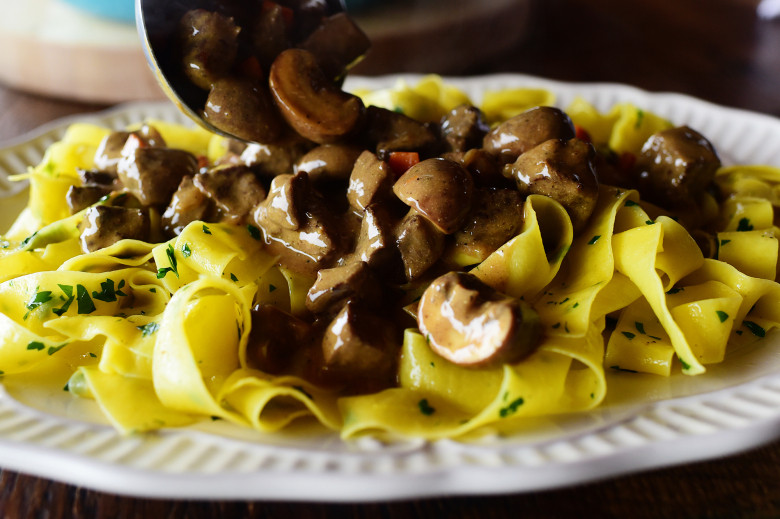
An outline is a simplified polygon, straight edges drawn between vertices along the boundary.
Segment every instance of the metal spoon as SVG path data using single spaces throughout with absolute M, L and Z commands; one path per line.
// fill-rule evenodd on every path
M 203 109 L 208 93 L 194 86 L 184 74 L 182 65 L 176 54 L 175 44 L 178 24 L 184 14 L 193 9 L 219 10 L 233 14 L 233 5 L 245 7 L 251 5 L 251 0 L 135 0 L 136 24 L 147 61 L 167 97 L 188 117 L 207 130 L 220 135 L 240 140 L 244 140 L 218 128 L 203 118 Z M 332 12 L 345 10 L 343 0 L 302 0 L 300 5 L 323 3 Z M 263 0 L 254 0 L 259 4 Z

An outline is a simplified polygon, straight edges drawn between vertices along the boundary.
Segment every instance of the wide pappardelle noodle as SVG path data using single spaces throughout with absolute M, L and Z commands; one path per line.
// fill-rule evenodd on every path
M 485 93 L 478 107 L 463 93 L 432 76 L 383 91 L 356 92 L 368 108 L 360 132 L 324 145 L 302 138 L 279 144 L 244 144 L 158 120 L 122 132 L 75 123 L 30 172 L 30 203 L 4 238 L 0 266 L 0 368 L 7 383 L 56 383 L 75 394 L 94 399 L 114 426 L 124 432 L 143 431 L 219 418 L 267 432 L 308 416 L 349 438 L 365 433 L 410 435 L 434 439 L 488 431 L 510 432 L 530 417 L 587 410 L 600 404 L 607 390 L 605 371 L 698 375 L 724 359 L 727 349 L 762 338 L 780 319 L 775 216 L 780 169 L 766 166 L 722 166 L 716 150 L 701 134 L 624 103 L 603 114 L 580 98 L 562 112 L 549 91 L 522 88 Z

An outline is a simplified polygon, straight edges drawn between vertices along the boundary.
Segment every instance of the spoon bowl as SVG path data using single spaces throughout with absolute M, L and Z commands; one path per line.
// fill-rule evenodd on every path
M 135 0 L 135 8 L 136 24 L 146 59 L 165 95 L 189 118 L 208 131 L 230 138 L 238 138 L 216 127 L 202 117 L 202 108 L 206 98 L 205 92 L 199 92 L 189 84 L 181 70 L 181 66 L 177 63 L 173 41 L 175 37 L 177 23 L 186 11 L 197 8 L 204 8 L 212 2 L 200 0 L 181 0 L 171 1 L 149 0 Z

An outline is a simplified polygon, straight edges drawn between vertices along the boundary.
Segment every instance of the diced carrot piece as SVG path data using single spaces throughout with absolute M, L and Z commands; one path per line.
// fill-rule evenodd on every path
M 388 163 L 395 173 L 399 177 L 411 167 L 420 161 L 418 152 L 394 151 L 396 152 L 390 152 L 388 159 Z

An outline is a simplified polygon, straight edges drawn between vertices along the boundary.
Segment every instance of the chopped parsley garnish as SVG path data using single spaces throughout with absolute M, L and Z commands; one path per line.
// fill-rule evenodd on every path
M 499 415 L 501 418 L 505 418 L 515 413 L 520 406 L 524 404 L 524 400 L 521 396 L 510 403 L 510 404 L 504 407 L 499 410 Z
M 73 294 L 73 287 L 71 286 L 59 284 L 59 287 L 67 297 L 67 299 L 63 305 L 60 308 L 52 310 L 54 314 L 61 317 L 69 308 L 72 303 L 75 299 L 75 297 Z
M 601 235 L 595 235 L 588 241 L 588 245 L 593 245 L 600 239 Z
M 674 287 L 672 288 L 666 292 L 666 294 L 671 295 L 678 293 L 684 290 L 684 288 L 682 287 Z
M 638 371 L 629 369 L 623 368 L 617 365 L 610 366 L 610 370 L 611 369 L 622 372 L 631 373 L 638 373 Z
M 635 129 L 636 129 L 640 128 L 644 119 L 644 111 L 638 108 L 637 113 L 637 118 L 635 124 Z
M 623 331 L 622 334 L 623 335 L 630 340 L 631 340 L 637 336 L 634 333 L 626 331 Z
M 41 342 L 37 341 L 33 341 L 29 343 L 28 344 L 26 349 L 29 350 L 42 351 L 45 347 L 45 345 Z
M 192 253 L 191 249 L 188 243 L 185 243 L 181 248 L 181 252 L 183 257 L 186 258 L 190 257 Z
M 646 223 L 648 225 L 652 225 L 656 223 L 655 221 L 651 220 L 646 220 L 645 224 Z
M 251 224 L 248 224 L 247 227 L 249 233 L 252 238 L 256 240 L 260 240 L 261 238 L 261 234 L 259 228 Z
M 637 330 L 638 330 L 640 334 L 646 334 L 643 323 L 641 322 L 635 322 L 635 326 Z
M 640 205 L 636 202 L 632 200 L 626 200 L 624 206 L 627 207 L 639 206 Z
M 766 330 L 755 322 L 744 320 L 743 324 L 749 331 L 758 337 L 765 337 L 766 333 Z
M 732 240 L 726 239 L 722 239 L 720 242 L 720 246 L 723 246 L 729 243 Z
M 25 314 L 24 319 L 26 319 L 30 312 L 34 310 L 53 299 L 51 291 L 36 291 L 36 293 L 31 300 L 27 303 L 26 308 L 29 311 Z
M 231 273 L 230 275 L 230 279 L 234 282 L 238 282 L 238 279 L 234 273 Z
M 739 220 L 738 225 L 736 231 L 741 232 L 752 231 L 754 227 L 753 226 L 748 218 L 744 217 Z
M 83 285 L 79 284 L 76 287 L 76 292 L 77 310 L 78 314 L 90 314 L 96 310 L 94 303 L 90 297 L 88 290 Z
M 59 346 L 52 346 L 48 348 L 47 354 L 51 356 L 52 355 L 61 349 L 65 347 L 69 343 L 65 343 Z
M 682 369 L 685 371 L 689 370 L 692 367 L 684 361 L 678 357 L 678 359 L 680 362 L 682 366 Z
M 418 406 L 421 413 L 427 416 L 433 415 L 436 411 L 429 403 L 427 399 L 422 399 L 418 402 Z
M 725 322 L 728 319 L 729 315 L 725 312 L 718 310 L 716 313 L 721 323 Z
M 209 228 L 209 227 L 204 224 L 202 228 L 202 230 L 205 234 L 210 235 L 212 234 Z
M 92 291 L 92 298 L 105 302 L 116 302 L 118 296 L 127 296 L 121 289 L 125 286 L 125 279 L 121 280 L 115 290 L 113 279 L 108 278 L 105 282 L 101 282 L 102 292 Z
M 269 284 L 269 292 L 273 292 L 278 288 L 275 285 L 271 284 Z
M 157 279 L 163 279 L 168 272 L 173 272 L 179 278 L 177 260 L 175 256 L 175 251 L 172 245 L 173 244 L 169 244 L 166 250 L 167 255 L 170 263 L 170 267 L 158 268 Z
M 160 326 L 158 322 L 151 322 L 145 325 L 139 326 L 136 327 L 142 332 L 142 337 L 146 337 L 150 336 L 159 330 Z

